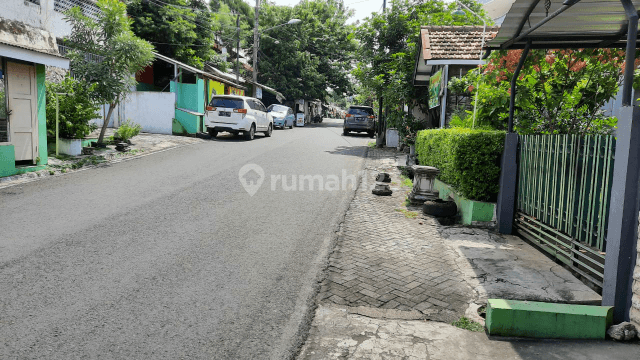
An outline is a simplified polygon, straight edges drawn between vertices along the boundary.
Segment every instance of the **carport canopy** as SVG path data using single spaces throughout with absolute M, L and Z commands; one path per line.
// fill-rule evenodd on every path
M 626 44 L 628 23 L 623 1 L 619 0 L 516 0 L 512 5 L 496 37 L 487 43 L 486 48 L 493 49 L 523 49 L 529 40 L 532 48 L 554 49 L 571 48 L 624 48 Z M 640 6 L 640 0 L 628 0 L 636 9 Z

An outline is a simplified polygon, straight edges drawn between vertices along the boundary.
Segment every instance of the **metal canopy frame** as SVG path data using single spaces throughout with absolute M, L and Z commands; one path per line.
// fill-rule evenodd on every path
M 513 132 L 514 108 L 517 78 L 530 49 L 626 48 L 626 53 L 621 115 L 618 120 L 617 143 L 612 182 L 606 256 L 605 262 L 602 305 L 614 307 L 614 322 L 629 321 L 632 295 L 633 273 L 637 256 L 638 214 L 640 207 L 640 108 L 632 105 L 632 89 L 638 30 L 638 0 L 568 0 L 551 2 L 551 6 L 543 11 L 546 0 L 515 0 L 498 35 L 486 45 L 487 49 L 524 49 L 512 79 L 508 131 L 505 141 L 500 179 L 500 189 L 497 206 L 498 227 L 501 233 L 511 233 L 513 228 L 517 179 L 517 163 L 518 135 Z M 531 18 L 538 21 L 531 24 Z

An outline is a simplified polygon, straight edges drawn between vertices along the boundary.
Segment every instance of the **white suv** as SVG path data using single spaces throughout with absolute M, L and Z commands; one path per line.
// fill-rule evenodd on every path
M 211 137 L 216 137 L 219 132 L 226 131 L 235 134 L 243 132 L 244 138 L 248 140 L 253 140 L 254 136 L 257 131 L 264 132 L 266 137 L 270 137 L 273 129 L 273 119 L 267 112 L 265 107 L 259 99 L 249 97 L 230 95 L 214 95 L 206 109 L 205 124 Z

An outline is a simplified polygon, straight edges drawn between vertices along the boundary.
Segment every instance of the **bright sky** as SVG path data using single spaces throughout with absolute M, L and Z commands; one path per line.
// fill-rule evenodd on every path
M 349 19 L 348 23 L 354 23 L 357 21 L 362 21 L 364 18 L 369 17 L 372 12 L 381 12 L 382 10 L 383 0 L 345 0 L 345 5 L 349 8 L 355 10 L 355 13 L 353 17 Z M 278 5 L 289 6 L 293 6 L 299 3 L 301 0 L 272 0 Z M 246 1 L 253 6 L 255 6 L 255 1 L 245 0 Z M 390 6 L 390 0 L 388 0 L 388 6 Z

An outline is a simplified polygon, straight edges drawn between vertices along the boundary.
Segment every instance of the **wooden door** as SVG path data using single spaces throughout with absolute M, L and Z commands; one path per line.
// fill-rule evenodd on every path
M 38 130 L 36 104 L 37 104 L 36 79 L 35 66 L 19 63 L 7 62 L 7 89 L 10 137 L 9 142 L 14 145 L 16 161 L 31 160 L 35 161 L 38 151 Z

